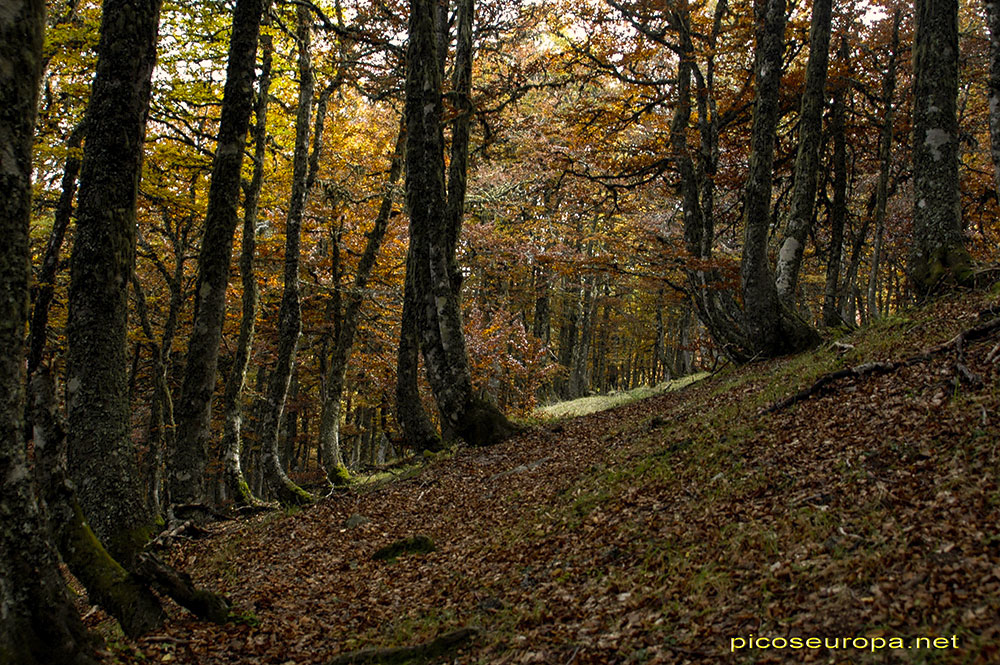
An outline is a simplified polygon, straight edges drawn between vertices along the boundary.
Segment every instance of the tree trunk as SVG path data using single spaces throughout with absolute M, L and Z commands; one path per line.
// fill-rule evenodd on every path
M 312 65 L 310 60 L 311 14 L 308 8 L 300 5 L 297 9 L 298 25 L 297 35 L 298 51 L 299 95 L 297 109 L 292 189 L 285 231 L 286 241 L 284 263 L 284 289 L 278 317 L 278 348 L 276 365 L 271 375 L 264 421 L 261 427 L 265 471 L 268 483 L 280 502 L 287 505 L 300 505 L 310 503 L 314 498 L 289 479 L 281 465 L 278 444 L 281 419 L 285 406 L 301 329 L 301 312 L 299 292 L 299 269 L 301 226 L 307 194 L 309 139 L 313 89 Z
M 28 464 L 25 437 L 25 364 L 24 336 L 27 320 L 30 271 L 29 255 L 29 223 L 31 207 L 31 162 L 42 55 L 45 3 L 34 0 L 7 7 L 0 15 L 0 81 L 0 152 L 3 156 L 3 168 L 0 172 L 0 307 L 0 479 L 0 559 L 0 662 L 4 665 L 81 665 L 95 663 L 91 641 L 76 613 L 58 568 L 58 558 L 50 544 Z
M 208 458 L 208 444 L 211 438 L 211 409 L 216 380 L 219 348 L 225 316 L 225 294 L 228 283 L 234 233 L 238 219 L 237 208 L 246 136 L 253 103 L 253 81 L 260 24 L 266 0 L 237 0 L 234 12 L 225 86 L 203 238 L 199 258 L 193 327 L 188 347 L 184 378 L 176 410 L 177 430 L 175 449 L 170 462 L 171 499 L 178 503 L 199 503 L 205 499 L 205 470 Z
M 790 308 L 794 308 L 795 295 L 805 242 L 812 223 L 816 192 L 816 184 L 822 129 L 822 114 L 825 98 L 826 79 L 828 66 L 832 11 L 832 0 L 815 0 L 813 4 L 805 90 L 802 97 L 799 118 L 798 150 L 795 163 L 794 180 L 790 217 L 785 232 L 778 258 L 776 272 L 776 286 L 779 298 Z
M 879 149 L 880 168 L 876 194 L 875 217 L 875 234 L 867 297 L 869 316 L 876 318 L 880 315 L 877 299 L 878 287 L 878 276 L 880 265 L 885 224 L 888 188 L 891 164 L 894 114 L 893 101 L 896 79 L 896 71 L 899 48 L 899 29 L 901 13 L 897 6 L 893 16 L 892 40 L 890 46 L 889 59 L 882 83 L 882 99 L 883 107 Z
M 319 441 L 321 462 L 329 482 L 334 485 L 341 484 L 346 480 L 339 450 L 339 429 L 342 396 L 347 366 L 358 326 L 364 291 L 376 262 L 380 246 L 385 235 L 392 209 L 394 191 L 402 172 L 405 144 L 405 135 L 401 124 L 397 137 L 391 161 L 388 180 L 379 211 L 372 228 L 367 237 L 366 245 L 359 262 L 352 289 L 348 294 L 342 310 L 335 313 L 340 322 L 336 330 L 333 352 L 328 364 L 322 406 Z M 339 286 L 339 276 L 335 288 Z
M 847 210 L 847 177 L 845 119 L 846 97 L 848 90 L 846 81 L 839 81 L 835 88 L 830 129 L 833 139 L 833 179 L 834 195 L 832 205 L 829 210 L 831 237 L 828 257 L 824 292 L 823 321 L 824 326 L 837 326 L 843 323 L 840 309 L 838 305 L 839 281 L 843 248 L 843 236 Z M 839 57 L 846 62 L 848 54 L 846 39 L 841 39 Z
M 442 119 L 443 111 L 437 42 L 434 27 L 435 3 L 429 0 L 411 0 L 406 91 L 407 146 L 407 203 L 410 214 L 412 266 L 416 268 L 414 284 L 421 300 L 418 316 L 418 332 L 427 374 L 442 416 L 443 428 L 452 431 L 472 445 L 484 445 L 497 442 L 513 434 L 515 429 L 498 409 L 473 393 L 459 305 L 455 250 L 465 193 L 465 170 L 468 148 L 469 101 L 472 46 L 472 0 L 461 0 L 458 9 L 458 34 L 455 71 L 456 93 L 460 112 L 453 129 L 450 194 L 445 191 Z
M 28 380 L 41 363 L 47 334 L 48 313 L 54 293 L 60 255 L 62 244 L 72 216 L 73 204 L 81 162 L 78 152 L 84 137 L 84 123 L 80 123 L 74 128 L 67 142 L 69 153 L 66 160 L 61 185 L 61 193 L 54 217 L 53 224 L 42 265 L 32 290 L 32 301 L 33 305 L 28 346 Z
M 110 0 L 104 3 L 97 70 L 86 115 L 87 136 L 82 161 L 75 241 L 71 255 L 68 327 L 67 402 L 69 417 L 69 464 L 86 519 L 113 557 L 128 566 L 153 532 L 155 517 L 144 503 L 135 450 L 131 441 L 126 351 L 127 337 L 128 289 L 133 269 L 135 247 L 136 207 L 152 71 L 154 67 L 160 0 Z
M 1000 2 L 996 0 L 985 0 L 985 6 L 990 37 L 990 47 L 989 51 L 990 69 L 988 88 L 990 133 L 991 143 L 991 154 L 994 165 L 994 187 L 998 205 L 1000 205 Z
M 242 309 L 240 329 L 233 366 L 227 379 L 224 399 L 223 466 L 225 484 L 237 507 L 254 505 L 258 503 L 246 481 L 241 465 L 243 408 L 242 397 L 253 344 L 258 302 L 258 292 L 254 268 L 258 204 L 263 181 L 267 131 L 267 114 L 272 58 L 272 41 L 270 35 L 263 34 L 260 40 L 262 44 L 262 70 L 255 108 L 256 124 L 254 134 L 254 168 L 251 182 L 245 193 L 241 252 L 239 266 L 242 288 Z
M 774 143 L 779 115 L 778 93 L 780 85 L 784 45 L 785 0 L 756 0 L 755 96 L 751 137 L 751 149 L 743 215 L 744 227 L 744 243 L 740 270 L 743 301 L 743 322 L 745 337 L 751 344 L 748 355 L 770 357 L 804 349 L 816 343 L 819 337 L 791 310 L 781 304 L 768 263 L 767 245 L 770 216 Z
M 970 256 L 964 246 L 959 196 L 958 165 L 958 127 L 956 111 L 958 80 L 958 0 L 915 0 L 916 30 L 914 43 L 913 142 L 914 196 L 913 208 L 914 238 L 910 258 L 909 272 L 919 294 L 925 295 L 947 284 L 968 284 L 973 276 Z

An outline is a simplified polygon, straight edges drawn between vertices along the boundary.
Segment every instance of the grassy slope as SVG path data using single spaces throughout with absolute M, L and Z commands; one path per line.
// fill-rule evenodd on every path
M 464 450 L 430 464 L 418 477 L 331 500 L 298 515 L 261 518 L 180 550 L 175 558 L 201 582 L 224 590 L 261 625 L 218 628 L 180 618 L 152 640 L 122 647 L 110 661 L 160 660 L 167 652 L 177 663 L 326 663 L 337 651 L 417 642 L 454 627 L 474 624 L 484 630 L 454 663 L 755 663 L 817 662 L 997 663 L 1000 621 L 1000 490 L 1000 366 L 984 362 L 997 338 L 966 346 L 964 364 L 983 379 L 981 386 L 953 385 L 955 356 L 949 353 L 886 375 L 837 383 L 827 393 L 775 414 L 760 416 L 760 409 L 839 367 L 911 356 L 977 323 L 976 314 L 997 298 L 964 295 L 884 322 L 844 339 L 855 348 L 843 354 L 827 346 L 805 355 L 738 368 L 677 391 L 547 427 L 490 449 Z M 957 636 L 959 650 L 906 650 L 897 652 L 749 650 L 730 655 L 730 638 L 748 636 Z M 393 540 L 419 533 L 434 537 L 438 551 L 388 564 L 371 561 L 370 553 Z M 341 525 L 354 512 L 372 520 L 352 530 Z

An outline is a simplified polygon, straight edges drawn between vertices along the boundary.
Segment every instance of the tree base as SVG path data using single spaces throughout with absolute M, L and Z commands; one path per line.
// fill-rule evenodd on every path
M 456 433 L 467 443 L 471 446 L 487 446 L 499 443 L 523 431 L 520 427 L 509 421 L 503 413 L 495 406 L 489 402 L 479 397 L 473 397 L 467 406 L 456 428 Z
M 923 296 L 928 296 L 940 291 L 956 287 L 969 287 L 974 286 L 976 279 L 972 258 L 964 247 L 960 245 L 953 247 L 942 247 L 931 253 L 921 252 L 915 255 L 911 262 L 911 278 L 916 291 Z

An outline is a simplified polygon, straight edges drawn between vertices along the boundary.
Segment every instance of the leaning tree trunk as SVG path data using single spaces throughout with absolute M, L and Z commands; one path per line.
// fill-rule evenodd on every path
M 253 104 L 253 81 L 260 24 L 266 0 L 237 0 L 234 12 L 225 86 L 203 236 L 199 258 L 193 329 L 188 345 L 185 373 L 175 414 L 177 429 L 174 453 L 170 460 L 170 482 L 171 500 L 177 503 L 198 503 L 206 499 L 204 479 L 211 433 L 211 406 L 216 383 L 219 348 L 225 316 L 225 296 L 228 282 L 234 234 L 238 219 L 237 208 L 246 136 Z
M 65 163 L 60 196 L 53 219 L 53 224 L 42 265 L 32 290 L 32 311 L 28 347 L 28 373 L 29 379 L 41 362 L 46 341 L 49 309 L 55 292 L 55 284 L 63 241 L 71 219 L 81 161 L 78 152 L 84 137 L 84 123 L 80 123 L 73 129 L 67 142 L 68 154 Z
M 160 9 L 160 0 L 108 0 L 103 7 L 98 65 L 86 117 L 87 135 L 82 161 L 75 241 L 71 256 L 68 324 L 67 401 L 69 420 L 69 464 L 86 519 L 113 557 L 129 566 L 152 533 L 155 520 L 144 501 L 135 451 L 132 445 L 126 357 L 128 293 L 134 263 L 137 196 Z
M 281 418 L 286 402 L 301 325 L 301 309 L 299 299 L 299 268 L 301 225 L 307 193 L 309 138 L 313 88 L 312 68 L 309 49 L 311 25 L 311 16 L 308 8 L 300 5 L 297 9 L 298 21 L 297 38 L 298 42 L 299 94 L 297 110 L 292 189 L 286 224 L 286 240 L 284 264 L 284 289 L 278 317 L 278 347 L 276 365 L 271 375 L 264 420 L 261 426 L 263 461 L 267 482 L 281 503 L 291 505 L 309 504 L 314 498 L 290 480 L 281 465 L 278 443 Z
M 237 506 L 250 506 L 258 503 L 245 479 L 241 465 L 243 408 L 242 399 L 254 336 L 258 301 L 258 294 L 254 265 L 258 205 L 263 179 L 267 131 L 266 125 L 272 58 L 272 41 L 270 35 L 261 35 L 262 49 L 262 70 L 255 109 L 256 123 L 254 138 L 254 168 L 251 182 L 245 193 L 242 242 L 239 268 L 242 285 L 242 311 L 240 329 L 233 366 L 226 382 L 224 401 L 224 429 L 222 443 L 225 485 Z
M 0 305 L 0 479 L 0 608 L 0 665 L 81 665 L 95 663 L 89 638 L 73 606 L 58 567 L 59 559 L 51 547 L 28 462 L 25 440 L 25 360 L 24 337 L 28 311 L 29 268 L 29 223 L 31 208 L 31 156 L 42 60 L 45 2 L 34 0 L 15 5 L 0 13 L 0 77 L 0 153 L 4 164 L 0 172 Z
M 343 484 L 347 477 L 339 449 L 339 427 L 341 416 L 342 396 L 348 362 L 358 326 L 364 291 L 374 268 L 380 247 L 386 232 L 391 214 L 395 188 L 401 175 L 405 144 L 405 135 L 401 126 L 396 140 L 385 191 L 372 230 L 368 233 L 366 245 L 359 261 L 352 287 L 345 300 L 342 312 L 335 312 L 340 321 L 334 341 L 334 349 L 327 368 L 321 414 L 319 444 L 321 462 L 329 482 L 334 485 Z
M 958 81 L 958 0 L 915 0 L 916 28 L 914 43 L 913 141 L 914 199 L 913 205 L 914 239 L 910 257 L 909 272 L 918 293 L 924 295 L 948 284 L 968 284 L 973 278 L 971 259 L 964 245 L 959 196 L 958 165 L 958 125 L 956 111 Z
M 411 0 L 406 91 L 407 146 L 407 202 L 410 214 L 412 266 L 416 269 L 414 283 L 419 298 L 418 331 L 427 374 L 442 416 L 443 429 L 454 432 L 472 445 L 491 444 L 509 436 L 516 430 L 497 408 L 474 394 L 462 327 L 454 253 L 461 215 L 455 216 L 458 202 L 464 203 L 469 127 L 462 128 L 462 122 L 468 123 L 470 114 L 469 89 L 471 70 L 473 4 L 471 0 L 461 0 L 458 11 L 458 45 L 455 68 L 460 114 L 453 131 L 451 198 L 445 193 L 444 145 L 442 123 L 443 111 L 437 41 L 434 26 L 435 3 L 428 0 Z
M 825 98 L 825 89 L 828 66 L 832 11 L 832 0 L 815 0 L 813 4 L 809 52 L 806 76 L 806 86 L 802 96 L 799 123 L 798 149 L 794 169 L 794 186 L 791 204 L 791 212 L 779 253 L 776 270 L 776 285 L 778 296 L 788 307 L 794 307 L 795 296 L 806 237 L 811 226 L 816 196 L 816 185 L 822 129 L 822 114 Z
M 882 83 L 882 101 L 883 107 L 879 149 L 879 157 L 880 167 L 876 193 L 875 216 L 875 235 L 872 254 L 872 261 L 867 296 L 867 308 L 870 317 L 879 318 L 879 309 L 877 301 L 878 281 L 885 225 L 892 148 L 894 116 L 893 99 L 895 91 L 896 71 L 899 48 L 899 30 L 901 14 L 898 6 L 894 13 L 889 59 Z

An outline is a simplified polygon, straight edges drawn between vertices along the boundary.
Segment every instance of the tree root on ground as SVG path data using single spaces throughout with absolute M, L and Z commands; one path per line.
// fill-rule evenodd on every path
M 987 322 L 963 331 L 948 341 L 906 359 L 898 361 L 868 363 L 835 371 L 821 376 L 812 385 L 761 410 L 760 415 L 777 412 L 820 393 L 828 386 L 844 378 L 856 378 L 893 372 L 901 368 L 923 362 L 945 352 L 954 351 L 957 357 L 954 366 L 956 381 L 963 381 L 974 386 L 982 386 L 982 378 L 971 371 L 964 363 L 964 350 L 966 343 L 977 341 L 989 337 L 1000 330 L 1000 318 L 995 318 Z
M 372 664 L 387 665 L 406 662 L 411 660 L 433 658 L 456 649 L 477 635 L 479 631 L 474 628 L 462 628 L 440 635 L 432 640 L 415 645 L 391 648 L 371 648 L 354 651 L 343 654 L 329 661 L 327 665 L 349 665 Z

